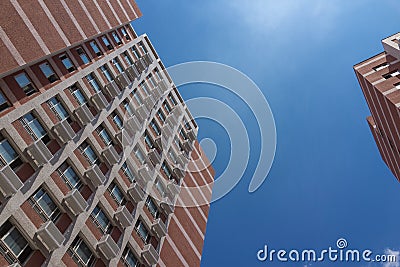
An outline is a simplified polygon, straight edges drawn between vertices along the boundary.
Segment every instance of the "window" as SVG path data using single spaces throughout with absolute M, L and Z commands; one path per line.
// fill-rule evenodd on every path
M 131 39 L 129 35 L 124 27 L 123 28 L 122 26 L 121 31 L 124 37 L 128 40 L 130 40 Z
M 104 44 L 108 49 L 109 50 L 113 49 L 113 47 L 106 36 L 102 36 L 102 40 Z
M 149 241 L 150 237 L 149 232 L 142 221 L 140 220 L 139 219 L 136 223 L 135 228 L 136 231 L 139 235 L 142 240 L 147 244 Z
M 112 144 L 112 140 L 110 136 L 107 132 L 105 128 L 101 125 L 96 129 L 96 131 L 106 146 L 108 146 Z
M 382 76 L 386 79 L 390 79 L 388 78 L 394 77 L 398 75 L 400 75 L 400 73 L 397 69 L 396 71 L 393 71 L 385 75 Z
M 135 176 L 131 169 L 130 168 L 125 161 L 121 167 L 121 169 L 124 174 L 132 184 L 133 183 L 135 182 Z
M 175 106 L 177 105 L 177 103 L 175 99 L 172 95 L 173 94 L 169 94 L 168 97 L 172 104 Z
M 9 165 L 14 172 L 18 167 L 22 165 L 22 161 L 18 154 L 13 148 L 10 144 L 7 139 L 0 135 L 0 166 L 3 167 Z
M 58 76 L 55 74 L 52 68 L 49 64 L 50 63 L 47 62 L 40 64 L 39 67 L 44 75 L 48 80 L 51 84 L 52 83 L 56 81 L 59 80 Z
M 112 35 L 114 39 L 117 44 L 117 45 L 121 45 L 122 43 L 121 39 L 120 38 L 116 32 L 114 32 L 116 31 L 112 32 Z
M 167 112 L 170 113 L 171 112 L 171 108 L 169 104 L 165 101 L 163 104 L 164 107 Z
M 100 229 L 103 234 L 106 233 L 108 233 L 111 229 L 111 225 L 110 221 L 106 215 L 99 206 L 96 206 L 92 212 L 90 216 L 95 225 Z
M 124 53 L 122 54 L 126 63 L 130 66 L 131 65 L 133 65 L 133 62 L 127 51 L 124 51 L 126 52 L 122 52 Z
M 76 173 L 72 167 L 66 162 L 64 162 L 57 170 L 58 173 L 63 180 L 70 189 L 77 189 L 79 190 L 83 185 L 81 180 Z
M 101 56 L 102 54 L 102 53 L 99 48 L 96 42 L 96 40 L 95 42 L 94 40 L 90 42 L 90 45 L 93 50 L 97 56 Z
M 136 59 L 142 58 L 141 57 L 141 56 L 135 45 L 131 47 L 131 50 L 134 55 L 135 55 Z
M 40 122 L 38 120 L 32 113 L 27 113 L 27 114 L 20 118 L 21 123 L 26 131 L 27 131 L 34 141 L 42 139 L 41 140 L 46 144 L 50 142 L 50 138 Z
M 139 85 L 146 95 L 149 95 L 149 90 L 148 92 L 147 84 L 143 81 L 139 84 L 141 85 Z
M 122 257 L 123 261 L 127 267 L 137 267 L 138 265 L 138 261 L 136 257 L 132 251 L 132 250 L 127 247 L 126 248 L 123 253 Z
M 84 51 L 82 47 L 80 47 L 76 49 L 77 52 L 83 63 L 84 64 L 88 64 L 90 61 L 87 55 Z
M 142 106 L 142 102 L 143 103 L 141 98 L 138 93 L 137 89 L 135 89 L 134 93 L 133 91 L 133 96 L 140 106 L 141 104 Z
M 115 111 L 111 113 L 111 116 L 113 121 L 116 125 L 119 130 L 123 129 L 123 124 L 121 119 L 118 114 Z
M 373 68 L 375 71 L 379 71 L 389 66 L 389 64 L 388 63 L 385 63 L 381 64 Z
M 142 151 L 137 147 L 135 147 L 134 152 L 136 157 L 142 165 L 143 164 L 144 164 L 146 160 L 146 159 Z
M 0 111 L 2 111 L 8 108 L 9 106 L 9 104 L 7 100 L 4 96 L 2 92 L 0 90 Z
M 166 195 L 166 193 L 164 187 L 159 179 L 157 178 L 154 184 L 161 196 L 163 199 Z
M 161 133 L 160 129 L 156 123 L 155 124 L 154 118 L 150 123 L 151 128 L 152 128 L 157 135 L 160 135 Z
M 170 169 L 165 162 L 166 161 L 164 161 L 161 167 L 161 168 L 166 175 L 170 180 L 173 179 L 171 170 Z
M 124 70 L 122 66 L 121 65 L 120 60 L 119 62 L 118 58 L 113 58 L 112 60 L 112 64 L 114 64 L 114 65 L 120 74 L 121 73 L 124 71 Z
M 138 44 L 143 53 L 143 54 L 147 54 L 148 51 L 147 50 L 143 42 L 141 40 Z
M 162 110 L 160 108 L 157 113 L 158 116 L 161 121 L 165 122 L 165 118 L 166 119 L 164 114 Z
M 145 204 L 148 209 L 154 218 L 158 218 L 159 214 L 159 212 L 157 206 L 151 197 L 149 196 L 146 200 Z
M 79 149 L 84 157 L 87 159 L 91 166 L 92 165 L 96 165 L 100 163 L 100 161 L 96 154 L 90 145 L 85 141 L 79 146 Z
M 36 92 L 37 92 L 37 90 L 29 78 L 26 73 L 23 72 L 15 76 L 14 77 L 19 86 L 24 92 L 27 96 L 29 96 Z
M 188 138 L 186 134 L 183 129 L 184 128 L 181 128 L 179 133 L 181 137 L 185 140 L 189 139 Z
M 62 54 L 64 55 L 60 55 L 59 57 L 64 66 L 67 70 L 67 71 L 71 73 L 72 72 L 76 70 L 76 69 L 72 62 L 68 56 L 67 54 Z
M 29 202 L 32 206 L 33 208 L 39 215 L 44 221 L 46 221 L 50 220 L 54 222 L 58 219 L 61 213 L 60 211 L 52 199 L 49 195 L 44 189 L 40 188 L 39 190 L 30 197 Z
M 107 66 L 108 65 L 102 65 L 100 68 L 101 71 L 108 81 L 108 82 L 112 82 L 114 79 L 114 78 Z
M 132 109 L 127 100 L 126 98 L 122 103 L 123 106 L 127 113 L 131 116 L 134 114 Z
M 86 76 L 86 79 L 89 84 L 95 92 L 99 92 L 101 91 L 99 83 L 98 83 L 96 78 L 94 74 L 92 73 L 91 73 Z
M 75 238 L 68 250 L 68 252 L 72 259 L 76 262 L 78 266 L 82 266 L 89 267 L 93 266 L 95 261 L 95 258 L 92 252 L 86 243 L 79 236 Z
M 112 182 L 108 188 L 109 189 L 107 189 L 111 196 L 116 202 L 119 205 L 124 205 L 126 201 L 123 194 L 121 190 L 117 185 L 115 182 Z
M 149 135 L 147 131 L 146 131 L 144 135 L 144 138 L 145 142 L 150 149 L 154 148 L 154 144 L 153 141 Z
M 61 102 L 55 97 L 52 98 L 47 101 L 47 102 L 49 106 L 52 111 L 60 121 L 62 121 L 66 119 L 69 120 L 70 118 L 69 114 L 68 113 L 65 109 Z
M 76 84 L 73 84 L 69 89 L 71 93 L 79 105 L 81 106 L 86 103 L 87 103 L 87 101 L 81 90 L 78 88 Z
M 9 264 L 18 263 L 23 265 L 30 256 L 33 251 L 26 240 L 16 227 L 12 225 L 8 220 L 0 228 L 0 233 L 1 241 L 0 252 L 5 258 Z

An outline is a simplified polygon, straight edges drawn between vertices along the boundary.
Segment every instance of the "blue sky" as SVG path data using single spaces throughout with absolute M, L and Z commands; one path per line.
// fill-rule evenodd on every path
M 206 60 L 227 64 L 245 73 L 261 88 L 274 114 L 278 140 L 275 160 L 267 179 L 255 193 L 248 193 L 248 187 L 259 156 L 259 130 L 249 108 L 239 99 L 216 86 L 199 84 L 179 88 L 185 100 L 203 96 L 217 98 L 232 107 L 246 123 L 251 143 L 250 158 L 245 174 L 238 185 L 226 196 L 211 205 L 202 262 L 202 266 L 398 266 L 399 264 L 385 265 L 337 263 L 262 263 L 257 261 L 256 252 L 266 244 L 275 249 L 323 249 L 334 245 L 338 238 L 346 238 L 350 248 L 371 249 L 378 255 L 388 249 L 400 251 L 398 204 L 400 200 L 400 185 L 386 167 L 381 159 L 365 120 L 369 112 L 352 69 L 353 65 L 382 51 L 380 40 L 399 31 L 398 24 L 400 5 L 397 1 L 386 0 L 324 1 L 319 0 L 297 1 L 282 0 L 278 1 L 258 0 L 171 1 L 137 0 L 144 16 L 132 24 L 138 33 L 147 33 L 165 65 L 169 66 L 189 61 Z M 228 135 L 221 125 L 203 119 L 199 121 L 199 138 L 212 138 L 217 146 L 218 152 L 213 164 L 218 177 L 229 164 L 230 147 Z

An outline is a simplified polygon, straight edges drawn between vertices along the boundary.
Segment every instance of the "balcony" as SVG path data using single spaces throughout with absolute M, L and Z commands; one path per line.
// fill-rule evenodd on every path
M 162 93 L 163 94 L 168 90 L 168 86 L 164 80 L 161 80 L 158 84 L 158 86 Z
M 82 196 L 80 192 L 76 189 L 72 189 L 67 195 L 66 194 L 63 201 L 68 208 L 72 213 L 75 216 L 77 216 L 84 211 L 85 211 L 88 206 L 87 202 L 86 201 Z
M 119 247 L 118 246 L 109 234 L 102 236 L 97 245 L 98 248 L 100 252 L 101 252 L 105 259 L 109 261 L 110 260 L 116 257 L 119 251 Z
M 185 172 L 185 171 L 178 167 L 175 167 L 173 170 L 173 174 L 179 179 L 185 178 L 184 177 L 186 173 Z
M 148 110 L 152 110 L 155 104 L 155 101 L 153 96 L 151 95 L 147 96 L 144 100 L 144 104 Z
M 98 92 L 92 96 L 91 99 L 91 100 L 98 111 L 100 111 L 104 109 L 108 106 L 108 103 L 103 93 L 102 92 Z
M 103 158 L 106 163 L 111 166 L 119 162 L 120 158 L 121 158 L 114 147 L 115 146 L 110 145 L 103 150 L 102 155 Z
M 182 146 L 186 153 L 188 154 L 193 150 L 193 146 L 191 141 L 190 140 L 186 140 L 182 142 Z
M 116 212 L 115 213 L 115 217 L 121 225 L 124 228 L 128 227 L 132 225 L 134 219 L 132 215 L 130 213 L 128 209 L 124 206 L 119 206 L 121 207 L 118 207 Z
M 141 253 L 142 257 L 147 265 L 151 266 L 157 263 L 159 258 L 159 255 L 151 244 L 146 244 L 148 245 L 145 245 Z
M 138 183 L 133 183 L 129 189 L 128 188 L 128 192 L 131 197 L 134 201 L 136 203 L 137 203 L 144 200 L 145 194 L 144 192 Z
M 74 114 L 77 119 L 81 124 L 85 126 L 87 124 L 91 122 L 94 118 L 93 114 L 90 111 L 87 105 L 85 104 L 75 109 Z
M 37 237 L 44 245 L 48 250 L 49 252 L 53 251 L 61 246 L 62 246 L 63 242 L 64 242 L 65 238 L 59 230 L 52 221 L 47 221 L 47 222 L 41 225 L 37 232 Z
M 49 162 L 50 160 L 53 156 L 47 147 L 43 142 L 43 141 L 39 139 L 26 148 L 26 152 L 32 159 L 36 164 L 38 168 Z
M 137 118 L 138 118 L 141 123 L 142 123 L 148 118 L 149 112 L 147 108 L 143 103 L 140 107 L 135 110 L 135 114 Z
M 163 136 L 167 141 L 171 136 L 172 138 L 172 129 L 170 125 L 168 124 L 164 124 L 161 131 L 161 136 Z
M 101 171 L 98 165 L 93 165 L 92 167 L 85 172 L 84 176 L 92 183 L 95 188 L 101 185 L 105 182 L 106 178 Z
M 6 198 L 10 197 L 16 193 L 23 185 L 19 178 L 14 172 L 11 168 L 11 167 L 7 165 L 0 170 L 0 190 L 4 197 Z
M 181 187 L 174 182 L 172 181 L 170 181 L 167 185 L 167 189 L 168 193 L 173 199 L 178 195 L 179 195 L 181 188 Z
M 191 130 L 187 131 L 187 135 L 190 141 L 195 141 L 197 138 L 196 134 L 192 128 Z
M 58 138 L 62 144 L 66 144 L 66 143 L 74 138 L 76 134 L 70 125 L 67 120 L 64 120 L 54 125 L 52 130 L 56 137 L 57 136 Z
M 159 218 L 153 222 L 153 223 L 151 227 L 152 232 L 159 238 L 166 236 L 167 232 L 167 228 L 164 222 Z
M 111 81 L 111 82 L 105 85 L 104 87 L 104 91 L 108 94 L 113 98 L 118 97 L 116 96 L 120 95 L 121 91 L 118 87 L 118 86 L 115 81 Z
M 121 87 L 119 88 L 124 88 L 128 87 L 131 82 L 130 81 L 127 74 L 124 72 L 121 73 L 121 74 L 116 77 L 116 83 Z
M 148 156 L 151 161 L 154 164 L 152 165 L 156 165 L 160 163 L 161 161 L 161 156 L 158 152 L 157 149 L 154 148 L 152 149 L 148 152 Z
M 133 81 L 138 78 L 140 74 L 135 65 L 133 65 L 131 66 L 126 69 L 126 72 L 131 80 L 132 81 Z
M 161 200 L 160 205 L 164 212 L 168 215 L 174 212 L 174 206 L 170 199 L 167 197 L 165 197 Z

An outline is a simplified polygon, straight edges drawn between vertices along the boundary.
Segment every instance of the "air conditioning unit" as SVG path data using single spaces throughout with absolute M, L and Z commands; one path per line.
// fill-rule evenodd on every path
M 153 174 L 152 172 L 148 167 L 146 163 L 145 165 L 139 168 L 138 173 L 139 178 L 145 182 L 146 183 L 152 180 Z
M 142 257 L 147 265 L 151 266 L 157 263 L 159 258 L 159 254 L 157 252 L 151 244 L 146 244 L 148 245 L 145 245 L 141 253 Z
M 119 161 L 121 157 L 120 156 L 115 149 L 114 146 L 110 145 L 103 150 L 102 155 L 105 161 L 111 166 L 115 164 Z
M 131 197 L 134 201 L 136 203 L 137 203 L 144 200 L 145 194 L 145 193 L 138 183 L 133 183 L 129 189 L 128 188 L 128 192 Z
M 140 58 L 139 61 L 140 63 L 144 69 L 147 69 L 148 67 L 146 60 L 145 61 L 144 57 Z
M 189 159 L 186 156 L 184 152 L 182 152 L 178 154 L 177 161 L 179 165 L 183 168 L 185 168 L 187 163 L 188 163 Z
M 86 104 L 76 108 L 74 112 L 74 114 L 78 121 L 84 126 L 91 122 L 94 118 L 93 114 L 91 112 Z
M 149 66 L 152 62 L 153 61 L 152 58 L 149 53 L 146 53 L 144 57 L 143 58 L 146 63 L 147 66 Z
M 179 195 L 181 188 L 181 187 L 174 182 L 172 181 L 170 181 L 167 185 L 167 189 L 169 194 L 174 198 L 178 195 Z
M 53 156 L 49 149 L 47 147 L 43 142 L 41 139 L 39 139 L 26 148 L 26 152 L 32 159 L 36 164 L 39 167 L 43 166 L 44 164 L 48 163 Z
M 171 126 L 172 130 L 178 123 L 177 119 L 173 113 L 171 113 L 167 116 L 166 120 L 166 124 L 167 123 Z
M 106 92 L 113 98 L 118 97 L 116 96 L 120 95 L 121 91 L 118 87 L 118 85 L 114 82 L 116 81 L 111 81 L 111 82 L 105 85 L 104 88 L 105 92 Z
M 155 219 L 151 227 L 152 232 L 155 233 L 158 238 L 162 238 L 162 237 L 166 236 L 167 232 L 167 228 L 165 224 L 161 219 L 162 218 Z
M 174 209 L 174 206 L 170 199 L 167 197 L 165 197 L 161 200 L 160 205 L 161 207 L 165 213 L 169 215 L 169 214 L 173 213 Z
M 63 235 L 55 225 L 52 221 L 47 221 L 46 223 L 42 224 L 38 230 L 37 231 L 37 236 L 39 240 L 43 243 L 48 250 L 49 252 L 53 251 L 58 248 L 62 245 L 65 239 Z
M 134 65 L 139 73 L 139 74 L 142 73 L 145 69 L 145 67 L 140 59 L 138 60 L 134 63 Z
M 131 226 L 133 222 L 134 218 L 133 217 L 130 213 L 128 209 L 124 206 L 121 206 L 117 208 L 117 209 L 114 216 L 120 222 L 121 226 L 125 228 Z
M 23 185 L 23 184 L 19 178 L 14 172 L 9 165 L 3 167 L 0 171 L 0 190 L 4 197 L 6 198 L 10 197 L 18 191 Z
M 138 118 L 140 122 L 144 122 L 148 117 L 149 116 L 149 112 L 145 105 L 141 104 L 143 105 L 139 105 L 141 106 L 135 110 L 135 114 L 137 118 Z
M 103 93 L 102 92 L 98 92 L 92 96 L 91 99 L 91 100 L 98 111 L 100 111 L 104 109 L 108 106 L 108 103 Z
M 148 153 L 149 158 L 154 165 L 156 165 L 160 163 L 161 161 L 161 156 L 155 148 L 151 149 Z
M 126 73 L 124 72 L 122 73 L 116 77 L 116 81 L 120 87 L 120 88 L 124 88 L 123 89 L 127 87 L 130 83 L 130 81 Z
M 65 144 L 69 141 L 73 139 L 76 135 L 70 124 L 69 124 L 67 120 L 64 120 L 54 125 L 52 130 L 54 133 L 63 144 Z
M 192 128 L 191 130 L 187 131 L 187 135 L 190 140 L 191 141 L 195 141 L 197 138 L 196 134 Z
M 125 121 L 124 122 L 124 129 L 125 129 L 129 132 L 130 136 L 132 136 L 134 137 L 137 132 L 140 131 L 140 130 L 142 126 L 139 122 L 135 115 L 134 117 L 131 117 Z
M 85 211 L 88 206 L 87 201 L 83 198 L 81 194 L 77 189 L 73 189 L 67 194 L 65 196 L 63 201 L 65 204 L 67 206 L 74 216 L 77 216 L 84 211 Z
M 105 182 L 106 178 L 102 172 L 101 171 L 98 165 L 93 165 L 92 167 L 85 172 L 84 176 L 92 183 L 94 187 L 97 187 L 101 185 Z
M 97 245 L 98 248 L 101 253 L 102 253 L 106 260 L 110 260 L 116 257 L 119 251 L 119 247 L 118 246 L 112 238 L 111 235 L 107 234 L 107 235 L 102 236 Z

